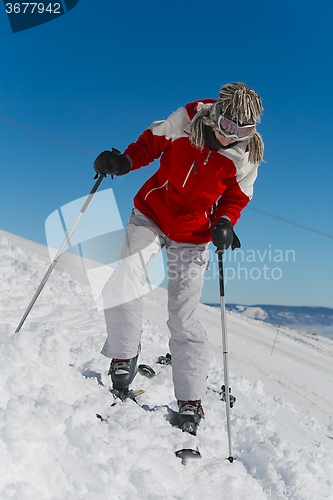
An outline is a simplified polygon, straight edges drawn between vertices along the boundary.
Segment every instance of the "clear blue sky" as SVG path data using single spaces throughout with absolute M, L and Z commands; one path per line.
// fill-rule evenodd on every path
M 317 230 L 333 235 L 333 207 L 332 122 L 333 110 L 332 87 L 332 56 L 333 38 L 331 26 L 333 6 L 330 1 L 318 3 L 302 0 L 222 2 L 174 1 L 160 3 L 151 0 L 122 2 L 81 0 L 75 8 L 57 20 L 20 33 L 12 34 L 4 6 L 0 4 L 0 139 L 1 187 L 0 229 L 45 244 L 44 220 L 56 209 L 88 193 L 93 185 L 93 160 L 100 151 L 114 147 L 122 150 L 155 120 L 166 118 L 172 111 L 192 100 L 217 96 L 221 85 L 233 81 L 244 81 L 261 95 L 265 110 L 259 130 L 265 140 L 265 162 L 260 167 L 253 200 L 243 213 L 235 229 L 242 240 L 243 257 L 253 261 L 240 264 L 230 264 L 231 255 L 226 255 L 228 278 L 225 301 L 249 304 L 314 305 L 333 307 L 333 238 L 326 237 L 254 211 L 251 207 Z M 155 164 L 120 178 L 104 180 L 100 189 L 113 188 L 124 225 L 132 208 L 132 199 L 139 187 L 157 169 Z M 202 300 L 209 302 L 219 302 L 218 283 L 208 272 Z

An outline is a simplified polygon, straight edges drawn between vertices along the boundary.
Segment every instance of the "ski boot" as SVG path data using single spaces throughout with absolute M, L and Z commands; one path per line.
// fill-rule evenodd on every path
M 204 418 L 204 413 L 203 409 L 201 405 L 201 400 L 197 400 L 195 401 L 178 401 L 179 411 L 178 413 L 179 417 L 179 426 L 183 432 L 187 432 L 193 435 L 196 435 L 197 429 L 202 418 Z
M 111 377 L 112 385 L 112 392 L 115 398 L 119 398 L 124 401 L 130 395 L 129 386 L 132 382 L 135 376 L 137 371 L 137 367 L 138 355 L 133 358 L 127 359 L 112 359 L 108 373 Z

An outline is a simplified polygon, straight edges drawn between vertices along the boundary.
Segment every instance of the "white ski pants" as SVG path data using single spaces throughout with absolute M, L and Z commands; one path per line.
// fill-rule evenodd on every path
M 202 399 L 206 392 L 206 382 L 209 360 L 206 333 L 197 317 L 196 310 L 200 299 L 206 267 L 208 262 L 208 244 L 197 244 L 181 243 L 170 240 L 153 221 L 134 208 L 126 229 L 126 235 L 116 268 L 103 291 L 104 311 L 108 337 L 101 352 L 109 358 L 127 359 L 136 356 L 140 348 L 143 308 L 143 297 L 149 290 L 146 267 L 150 259 L 156 255 L 165 245 L 167 254 L 168 280 L 168 311 L 169 317 L 167 323 L 171 335 L 169 345 L 172 358 L 172 369 L 175 392 L 175 397 L 179 400 L 195 400 Z

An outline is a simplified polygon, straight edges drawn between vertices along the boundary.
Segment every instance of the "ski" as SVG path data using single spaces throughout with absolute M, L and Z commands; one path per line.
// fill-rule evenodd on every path
M 182 432 L 183 434 L 180 442 L 175 452 L 175 456 L 181 459 L 182 465 L 186 465 L 189 460 L 197 459 L 201 459 L 202 457 L 198 447 L 198 441 L 196 435 L 196 431 L 195 433 L 191 432 L 187 432 L 184 428 L 179 427 Z M 179 426 L 179 422 L 178 425 Z
M 193 422 L 185 422 L 182 426 L 179 421 L 179 413 L 165 405 L 168 410 L 168 417 L 167 419 L 172 426 L 176 427 L 188 436 L 188 440 L 182 443 L 180 447 L 174 452 L 176 457 L 180 459 L 182 464 L 185 465 L 190 460 L 203 458 L 196 444 L 196 434 L 198 426 Z M 136 399 L 146 391 L 140 390 L 135 391 L 131 390 L 125 391 L 126 392 L 112 389 L 109 391 L 113 394 L 115 401 L 110 405 L 112 407 L 129 399 L 146 411 L 154 411 L 159 407 L 150 408 L 149 406 L 140 404 Z M 156 376 L 155 370 L 151 366 L 144 364 L 138 365 L 138 373 L 143 376 L 150 379 Z M 165 356 L 160 356 L 155 363 L 162 365 L 171 365 L 171 356 L 168 352 Z M 223 384 L 219 391 L 210 387 L 207 388 L 215 393 L 216 393 L 221 397 L 221 401 L 226 402 L 226 392 L 225 387 Z M 231 394 L 231 390 L 229 387 L 229 398 L 230 408 L 232 408 L 237 399 Z M 102 422 L 108 422 L 111 416 L 104 416 L 100 414 L 96 414 L 96 417 Z
M 164 355 L 159 356 L 156 362 L 157 364 L 166 365 L 171 365 L 171 355 L 172 354 L 168 353 L 164 356 Z M 224 383 L 219 391 L 210 387 L 207 387 L 208 390 L 210 390 L 215 393 L 219 394 L 221 397 L 221 401 L 226 402 L 227 398 L 226 393 L 225 386 Z M 234 408 L 233 407 L 236 401 L 236 397 L 231 394 L 231 389 L 229 386 L 229 400 L 230 408 Z
M 120 403 L 122 403 L 129 399 L 133 401 L 138 405 L 141 406 L 137 400 L 136 398 L 143 394 L 146 391 L 142 390 L 138 390 L 136 391 L 130 390 L 126 391 L 126 392 L 113 389 L 108 390 L 112 393 L 115 400 L 111 405 L 111 407 L 113 407 Z M 111 416 L 105 416 L 96 413 L 96 417 L 102 422 L 108 422 L 110 417 Z
M 176 457 L 180 458 L 182 462 L 183 465 L 186 465 L 187 461 L 193 459 L 201 459 L 202 457 L 200 452 L 198 449 L 188 448 L 184 448 L 177 450 L 175 453 Z
M 130 399 L 137 403 L 136 398 L 141 395 L 145 392 L 144 390 L 140 390 L 136 391 L 130 390 L 125 391 L 116 389 L 112 389 L 109 391 L 113 394 L 114 400 L 119 399 L 123 402 L 127 400 L 128 399 Z M 114 406 L 116 404 L 116 400 L 115 402 L 110 406 Z
M 156 374 L 156 373 L 153 368 L 148 365 L 144 364 L 140 364 L 138 367 L 138 371 L 141 375 L 146 377 L 149 378 L 153 378 Z
M 175 451 L 175 456 L 181 459 L 181 462 L 184 466 L 189 460 L 194 459 L 202 458 L 201 454 L 198 448 L 193 446 L 195 438 L 196 429 L 189 429 L 189 433 L 184 430 L 186 429 L 181 429 L 179 425 L 179 417 L 178 412 L 172 410 L 169 406 L 165 405 L 168 411 L 168 416 L 167 421 L 174 427 L 176 427 L 184 432 L 188 435 L 188 439 L 182 443 L 182 447 Z M 149 406 L 140 404 L 140 402 L 136 399 L 146 391 L 142 390 L 136 390 L 138 391 L 129 390 L 125 392 L 112 389 L 109 391 L 113 394 L 115 401 L 110 405 L 113 407 L 118 404 L 126 402 L 127 400 L 131 400 L 145 411 L 155 411 L 158 407 L 150 408 Z M 96 416 L 101 422 L 108 423 L 111 416 L 107 416 L 96 413 Z

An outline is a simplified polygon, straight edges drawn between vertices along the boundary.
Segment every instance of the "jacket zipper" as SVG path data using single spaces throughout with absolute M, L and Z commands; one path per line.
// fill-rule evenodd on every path
M 191 166 L 189 170 L 182 186 L 183 187 L 184 187 L 187 181 L 192 170 L 193 168 L 195 176 L 197 172 L 196 167 L 196 162 L 194 161 Z
M 161 189 L 166 186 L 166 189 L 168 189 L 168 181 L 170 180 L 168 180 L 161 186 L 153 188 L 145 195 L 144 200 L 146 200 L 149 194 L 153 192 L 155 190 Z
M 205 213 L 205 217 L 207 218 L 209 225 L 209 229 L 211 226 L 211 221 L 208 216 L 206 211 Z
M 208 163 L 210 156 L 212 152 L 212 151 L 211 149 L 208 153 L 207 157 L 206 158 L 203 163 L 203 165 L 206 165 Z

